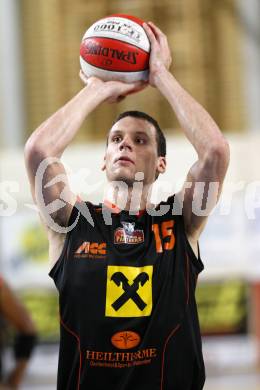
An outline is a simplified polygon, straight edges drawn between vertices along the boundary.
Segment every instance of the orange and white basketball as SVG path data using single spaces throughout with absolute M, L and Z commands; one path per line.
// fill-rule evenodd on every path
M 87 77 L 94 76 L 98 77 L 105 81 L 112 80 L 124 81 L 128 83 L 148 79 L 149 67 L 150 43 L 145 31 L 142 26 L 143 21 L 137 17 L 121 14 L 115 14 L 97 21 L 85 32 L 80 47 L 80 61 L 81 69 Z

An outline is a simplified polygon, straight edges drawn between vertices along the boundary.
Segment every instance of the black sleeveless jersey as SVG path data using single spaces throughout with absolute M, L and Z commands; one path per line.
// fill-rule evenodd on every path
M 107 212 L 112 212 L 105 206 L 96 206 L 88 202 L 80 204 L 87 207 L 93 223 L 89 223 L 84 215 L 79 213 L 77 203 L 71 213 L 70 224 L 75 222 L 75 227 L 67 234 L 62 254 L 50 273 L 59 291 L 60 317 L 60 342 L 57 390 L 102 390 L 106 389 L 121 390 L 199 390 L 203 388 L 205 376 L 200 333 L 195 297 L 195 290 L 198 273 L 204 268 L 201 259 L 197 259 L 190 246 L 185 234 L 182 215 L 173 215 L 172 207 L 174 197 L 170 197 L 166 202 L 162 202 L 153 212 L 145 211 L 135 215 L 122 211 L 112 213 L 110 222 L 107 218 Z M 168 212 L 161 216 L 155 215 L 162 205 L 170 205 Z

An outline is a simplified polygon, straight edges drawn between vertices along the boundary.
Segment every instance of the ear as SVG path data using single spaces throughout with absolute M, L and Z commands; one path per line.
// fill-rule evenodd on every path
M 158 159 L 157 170 L 158 174 L 163 174 L 165 172 L 166 168 L 166 158 L 161 156 Z
M 103 162 L 101 169 L 103 172 L 106 168 L 106 164 L 105 163 L 106 159 L 106 155 L 105 157 L 104 155 Z

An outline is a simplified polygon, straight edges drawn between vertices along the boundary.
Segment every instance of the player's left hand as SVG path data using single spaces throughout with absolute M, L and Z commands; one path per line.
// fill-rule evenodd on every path
M 144 28 L 150 41 L 151 47 L 149 66 L 149 84 L 152 86 L 156 86 L 156 76 L 161 72 L 169 69 L 172 61 L 170 49 L 168 43 L 167 37 L 153 22 L 143 23 L 143 28 Z
M 80 79 L 82 80 L 84 84 L 90 88 L 97 90 L 98 88 L 102 88 L 106 95 L 106 102 L 111 103 L 116 103 L 120 102 L 128 96 L 128 95 L 136 93 L 141 91 L 148 86 L 148 82 L 144 81 L 140 81 L 129 83 L 118 81 L 104 81 L 98 78 L 93 76 L 87 77 L 81 69 L 79 75 Z

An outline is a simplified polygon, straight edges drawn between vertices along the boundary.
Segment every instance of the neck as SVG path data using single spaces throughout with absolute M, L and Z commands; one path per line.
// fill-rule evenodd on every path
M 139 183 L 135 183 L 133 187 L 129 187 L 124 183 L 119 184 L 119 182 L 116 187 L 111 183 L 108 183 L 105 192 L 104 196 L 104 200 L 109 202 L 116 206 L 121 210 L 126 210 L 132 212 L 138 212 L 141 210 L 151 207 L 153 205 L 150 201 L 150 197 L 151 193 L 152 185 L 145 185 L 141 182 L 137 182 Z

